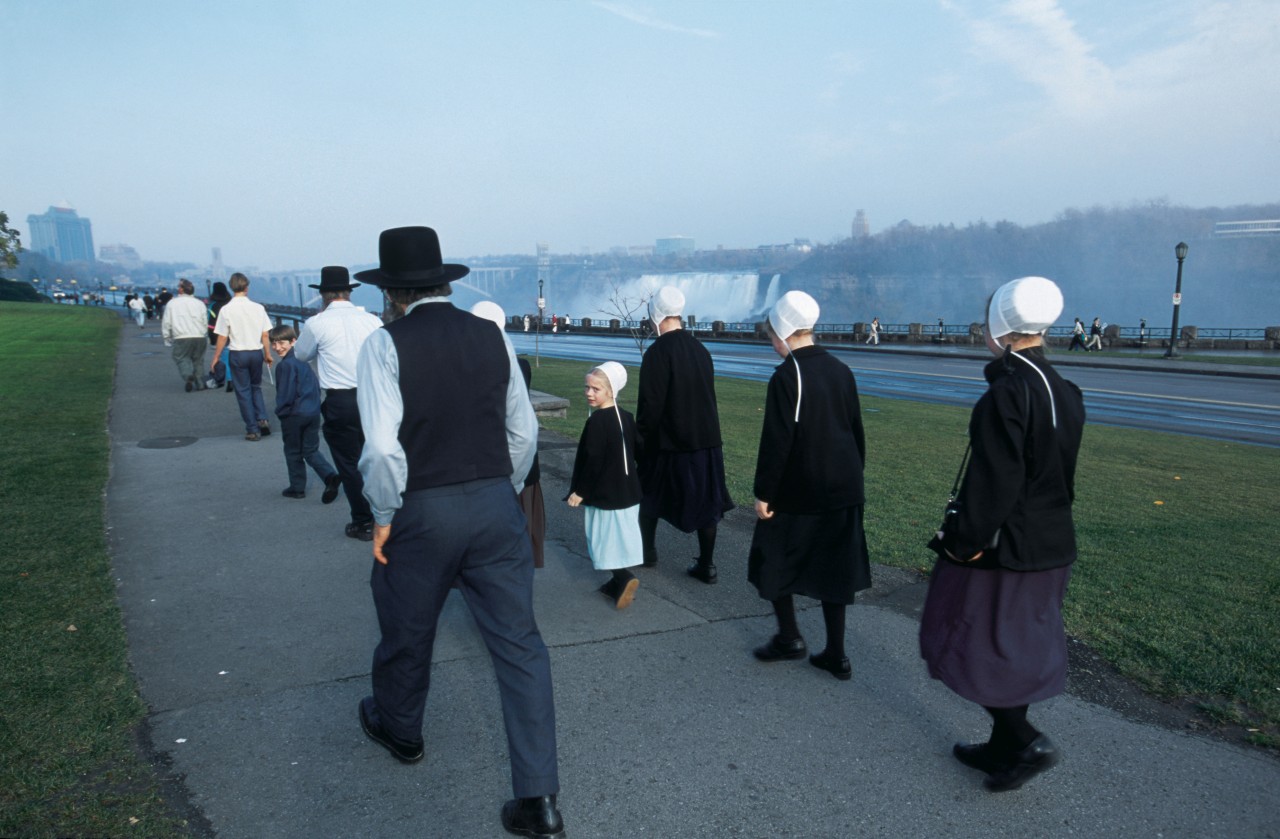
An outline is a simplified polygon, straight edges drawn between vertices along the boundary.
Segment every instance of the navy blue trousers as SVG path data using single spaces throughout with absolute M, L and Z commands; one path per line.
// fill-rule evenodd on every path
M 319 443 L 321 416 L 317 415 L 291 415 L 280 418 L 280 423 L 284 453 L 289 479 L 289 489 L 296 491 L 306 491 L 306 466 L 310 465 L 322 482 L 335 472 L 334 468 L 319 450 Z
M 374 563 L 370 582 L 382 637 L 373 656 L 372 683 L 377 712 L 387 732 L 404 741 L 421 742 L 424 711 L 430 684 L 432 655 L 438 619 L 452 585 L 456 582 L 488 649 L 498 683 L 510 757 L 513 792 L 517 798 L 555 794 L 559 792 L 553 692 L 548 652 L 537 628 L 533 608 L 533 559 L 524 517 L 513 488 L 507 479 L 488 479 L 404 493 L 403 504 L 392 521 L 390 538 L 383 549 L 389 564 Z
M 257 349 L 246 351 L 229 351 L 229 372 L 231 376 L 238 405 L 247 433 L 258 433 L 260 421 L 267 422 L 267 414 L 261 388 L 263 362 L 264 357 L 262 351 Z
M 369 504 L 363 495 L 363 481 L 358 465 L 365 440 L 361 424 L 357 400 L 357 389 L 330 389 L 325 392 L 325 398 L 321 407 L 323 419 L 323 434 L 338 473 L 342 480 L 343 489 L 350 508 L 351 522 L 358 524 L 370 524 L 374 520 Z

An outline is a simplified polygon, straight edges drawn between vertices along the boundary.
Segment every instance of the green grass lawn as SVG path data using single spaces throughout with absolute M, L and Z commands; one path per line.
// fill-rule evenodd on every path
M 1087 426 L 1080 456 L 1076 508 L 1079 554 L 1064 612 L 1069 633 L 1082 639 L 1153 694 L 1197 700 L 1217 719 L 1259 729 L 1253 739 L 1262 745 L 1280 746 L 1280 608 L 1280 519 L 1274 510 L 1280 493 L 1280 450 L 1143 431 Z M 938 520 L 965 446 L 968 409 L 864 397 L 864 421 L 868 443 L 866 527 L 873 562 L 927 571 L 933 560 L 925 545 Z M 728 486 L 737 504 L 749 504 L 765 391 L 765 384 L 720 378 L 717 382 Z M 576 439 L 587 414 L 581 383 L 589 363 L 547 360 L 533 374 L 533 388 L 572 399 L 567 420 L 543 420 L 543 426 Z M 639 369 L 628 368 L 631 382 L 622 394 L 621 406 L 634 411 Z
M 0 694 L 5 706 L 0 718 L 0 836 L 115 836 L 166 837 L 181 834 L 183 827 L 161 801 L 153 768 L 136 756 L 133 737 L 145 711 L 127 666 L 124 630 L 115 598 L 105 540 L 103 495 L 108 473 L 107 407 L 112 385 L 120 320 L 118 314 L 100 309 L 27 303 L 0 303 L 0 483 Z

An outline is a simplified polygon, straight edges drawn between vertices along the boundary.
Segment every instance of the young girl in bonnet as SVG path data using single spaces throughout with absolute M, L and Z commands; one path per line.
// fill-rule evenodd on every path
M 595 569 L 611 571 L 611 577 L 598 590 L 615 602 L 616 608 L 623 609 L 630 606 L 640 582 L 629 569 L 642 563 L 642 546 L 638 515 L 641 491 L 635 456 L 637 433 L 632 415 L 615 404 L 617 396 L 627 382 L 627 373 L 621 364 L 609 360 L 592 369 L 585 377 L 585 395 L 592 412 L 586 422 L 578 445 L 567 503 L 572 507 L 583 507 L 589 554 Z

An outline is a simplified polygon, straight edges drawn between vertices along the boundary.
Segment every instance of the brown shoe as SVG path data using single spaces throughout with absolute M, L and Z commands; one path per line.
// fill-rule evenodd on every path
M 260 438 L 258 434 L 253 432 L 245 434 L 245 439 L 248 441 L 258 441 Z

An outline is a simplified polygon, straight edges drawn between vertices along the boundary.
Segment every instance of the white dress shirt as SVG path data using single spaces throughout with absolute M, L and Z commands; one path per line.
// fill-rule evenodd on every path
M 398 355 L 391 334 L 380 328 L 366 340 L 360 352 L 357 364 L 357 400 L 366 441 L 358 465 L 364 481 L 364 495 L 369 502 L 376 524 L 388 525 L 401 505 L 408 474 L 407 459 L 398 437 L 404 409 L 399 383 Z M 538 433 L 538 423 L 510 341 L 505 340 L 510 369 L 506 398 L 506 434 L 509 453 L 513 468 L 511 481 L 516 492 L 521 490 L 536 453 Z M 408 307 L 406 314 L 418 306 L 435 304 L 452 305 L 444 298 L 428 298 L 417 301 Z
M 348 389 L 357 387 L 356 364 L 361 347 L 368 336 L 381 328 L 382 323 L 380 319 L 346 300 L 334 300 L 329 303 L 324 310 L 308 319 L 304 324 L 293 350 L 295 357 L 304 362 L 317 361 L 317 375 L 321 389 Z
M 242 295 L 236 295 L 219 310 L 214 330 L 216 335 L 228 337 L 227 347 L 232 351 L 263 350 L 262 333 L 270 331 L 273 326 L 263 306 Z

